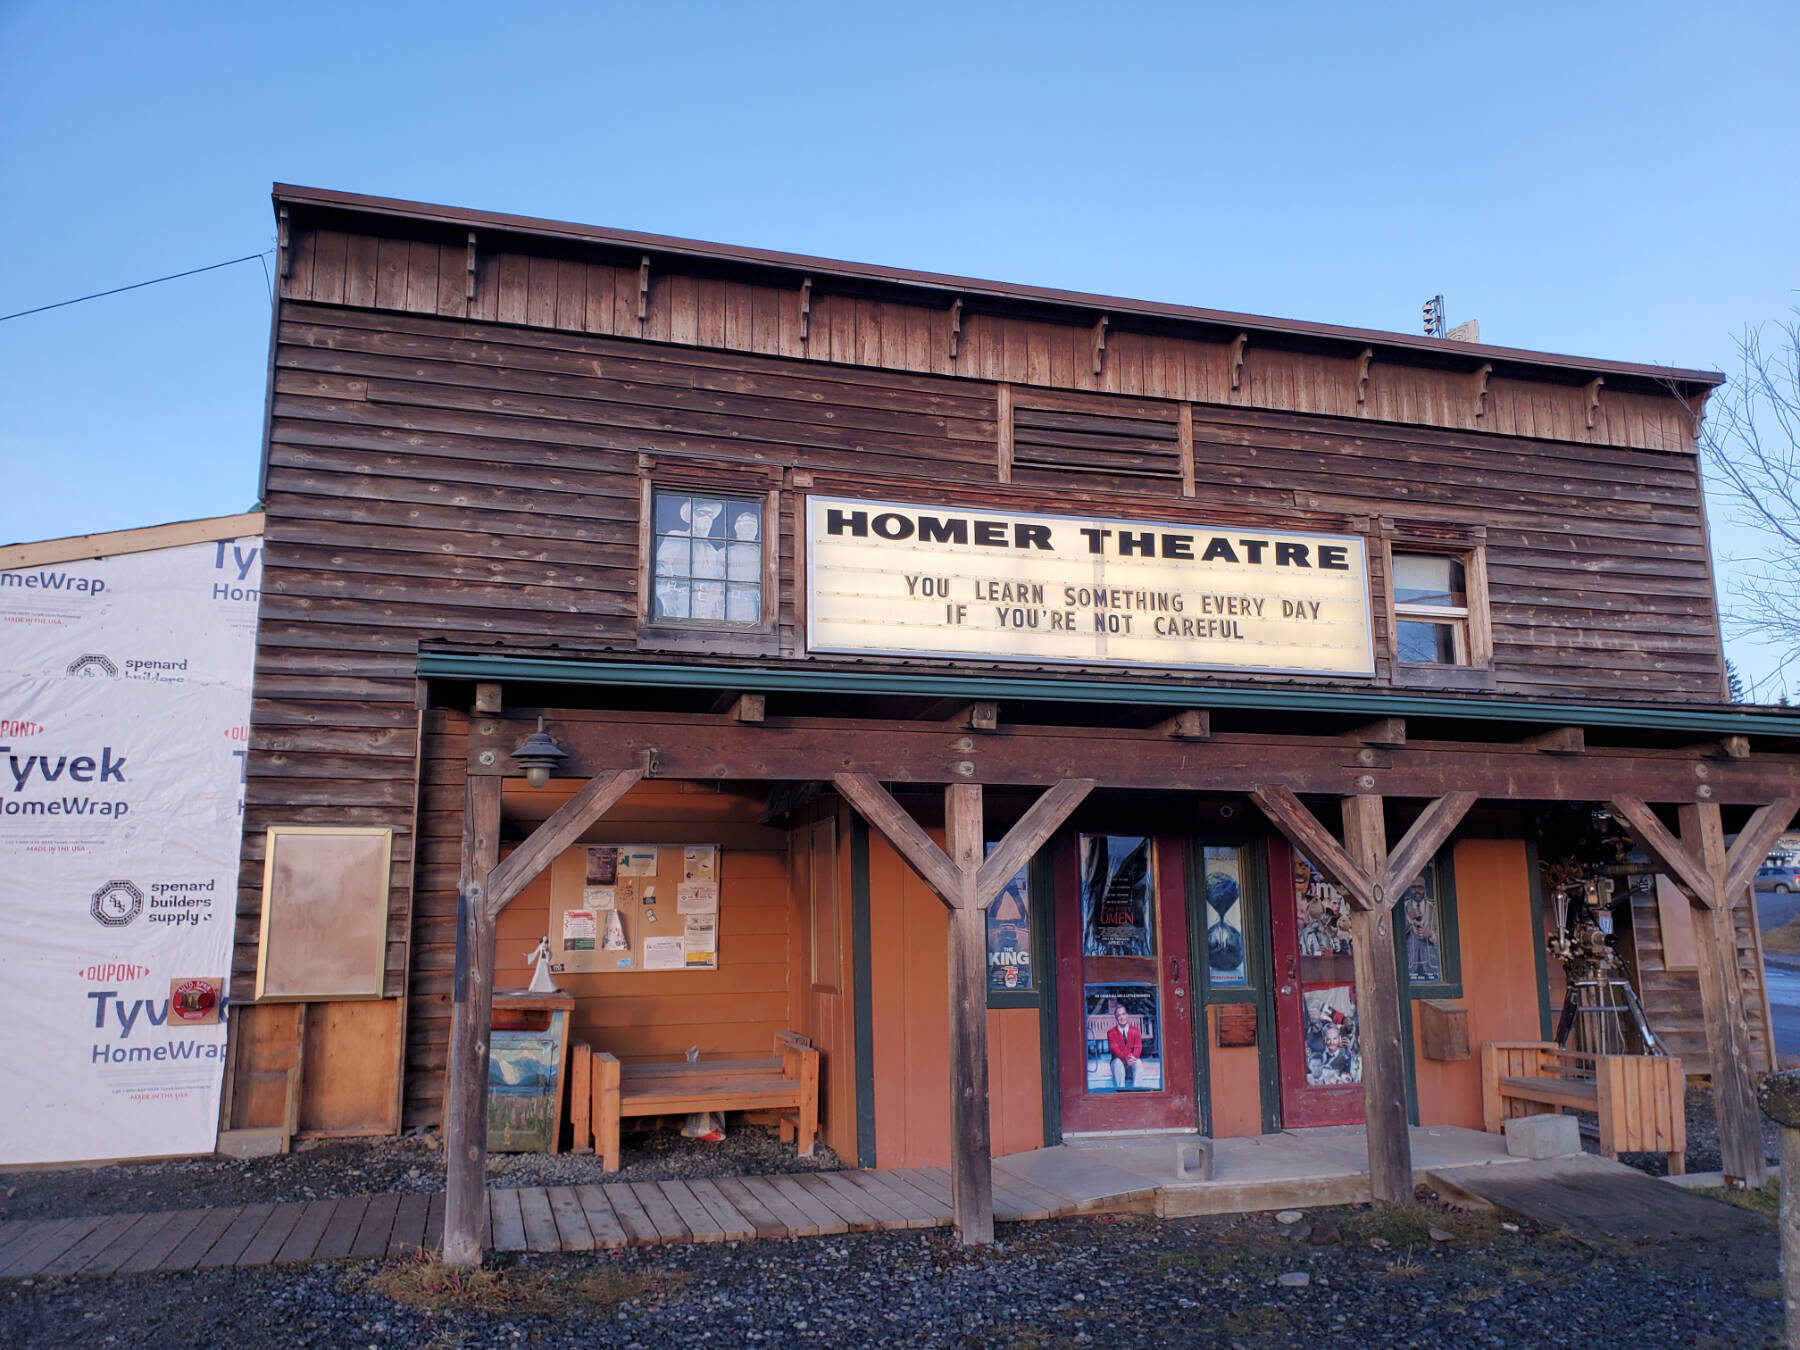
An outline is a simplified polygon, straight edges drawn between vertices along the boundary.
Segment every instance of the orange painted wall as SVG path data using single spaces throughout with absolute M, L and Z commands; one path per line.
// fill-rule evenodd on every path
M 1220 1048 L 1217 1044 L 1217 1006 L 1206 1008 L 1206 1035 L 1209 1048 L 1212 1138 L 1253 1136 L 1261 1133 L 1261 1108 L 1258 1053 L 1256 1046 Z M 1259 1034 L 1273 1034 L 1273 1028 L 1259 1028 Z
M 943 904 L 877 834 L 870 833 L 871 998 L 877 1167 L 947 1166 L 950 1160 L 947 922 Z M 1036 1009 L 1007 1009 L 988 1012 L 991 1135 L 994 1155 L 1002 1156 L 1043 1146 L 1041 1052 Z
M 716 792 L 708 786 L 659 781 L 635 787 L 584 839 L 590 843 L 713 844 L 720 845 L 719 969 L 711 971 L 565 973 L 554 976 L 558 985 L 576 995 L 575 1036 L 627 1060 L 679 1057 L 689 1046 L 698 1045 L 702 1056 L 769 1057 L 775 1031 L 794 1027 L 797 1010 L 790 986 L 792 924 L 786 832 L 760 825 L 761 799 Z M 526 957 L 550 926 L 552 888 L 581 890 L 585 858 L 579 845 L 561 856 L 502 912 L 497 931 L 496 987 L 525 987 L 532 975 Z M 549 798 L 530 807 L 539 812 L 557 803 Z
M 1494 1041 L 1536 1041 L 1541 1035 L 1535 954 L 1540 938 L 1531 921 L 1527 852 L 1523 841 L 1472 839 L 1455 844 L 1453 858 L 1463 997 L 1458 1003 L 1468 1009 L 1471 1058 L 1464 1061 L 1433 1061 L 1417 1055 L 1417 1016 L 1413 1018 L 1419 1120 L 1422 1125 L 1444 1124 L 1481 1128 L 1480 1045 Z

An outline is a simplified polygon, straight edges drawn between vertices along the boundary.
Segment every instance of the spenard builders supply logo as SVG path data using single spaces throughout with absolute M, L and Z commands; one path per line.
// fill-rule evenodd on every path
M 176 660 L 139 657 L 126 657 L 122 662 L 124 679 L 176 683 L 184 683 L 189 664 L 187 657 Z M 67 675 L 79 677 L 118 677 L 121 673 L 120 665 L 103 653 L 87 653 L 70 662 L 66 669 Z
M 201 880 L 171 880 L 150 882 L 145 889 L 128 880 L 109 880 L 92 894 L 89 911 L 96 921 L 107 927 L 122 927 L 136 920 L 145 908 L 147 888 L 150 925 L 195 926 L 211 921 L 218 892 L 217 878 Z
M 130 813 L 129 801 L 72 790 L 78 788 L 123 785 L 129 781 L 125 771 L 129 757 L 115 754 L 112 746 L 101 746 L 99 754 L 55 755 L 45 753 L 21 756 L 9 744 L 0 746 L 0 754 L 8 757 L 0 764 L 7 772 L 6 778 L 0 778 L 0 790 L 11 789 L 0 801 L 0 817 L 34 817 L 87 816 L 120 818 Z
M 105 883 L 92 894 L 89 912 L 97 922 L 108 927 L 123 927 L 137 918 L 143 909 L 145 897 L 141 889 L 129 880 L 113 880 Z

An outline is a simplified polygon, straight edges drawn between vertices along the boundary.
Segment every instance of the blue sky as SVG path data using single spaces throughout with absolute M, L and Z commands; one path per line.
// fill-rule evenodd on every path
M 1489 342 L 1700 367 L 1729 366 L 1733 334 L 1800 301 L 1794 54 L 1800 47 L 1800 5 L 1760 5 L 776 5 L 431 5 L 139 6 L 0 1 L 0 314 L 270 247 L 269 185 L 276 180 L 1256 313 L 1416 332 L 1421 301 L 1443 292 L 1452 324 L 1476 316 Z M 266 368 L 269 292 L 255 263 L 0 325 L 0 541 L 40 538 L 242 510 L 254 501 Z M 1766 676 L 1770 658 L 1734 643 L 1740 666 Z M 1735 545 L 1729 521 L 1713 521 L 1722 552 Z

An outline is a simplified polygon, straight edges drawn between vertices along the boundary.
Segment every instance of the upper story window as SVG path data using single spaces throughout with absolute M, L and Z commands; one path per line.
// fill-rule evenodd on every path
M 1410 664 L 1471 665 L 1470 607 L 1466 565 L 1460 556 L 1400 552 L 1393 552 L 1393 596 L 1396 660 Z
M 765 499 L 736 497 L 676 489 L 655 489 L 652 493 L 652 620 L 755 627 L 763 621 Z

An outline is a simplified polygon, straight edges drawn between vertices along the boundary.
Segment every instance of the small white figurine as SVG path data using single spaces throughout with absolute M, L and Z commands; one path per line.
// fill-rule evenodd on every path
M 526 957 L 535 967 L 528 989 L 533 993 L 559 992 L 551 977 L 551 949 L 547 934 L 540 941 L 539 945 Z

